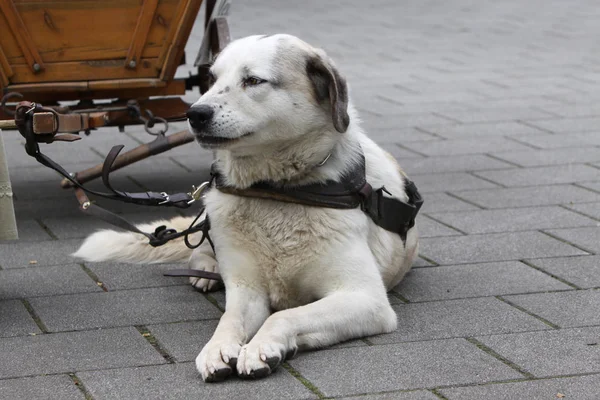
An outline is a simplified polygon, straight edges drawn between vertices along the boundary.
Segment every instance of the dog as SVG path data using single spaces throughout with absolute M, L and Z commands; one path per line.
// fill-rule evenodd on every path
M 238 196 L 211 189 L 203 198 L 210 220 L 214 251 L 206 242 L 192 252 L 180 240 L 155 248 L 149 246 L 144 236 L 127 232 L 99 231 L 87 238 L 74 256 L 90 261 L 111 260 L 144 263 L 188 261 L 191 268 L 221 273 L 226 291 L 226 309 L 213 336 L 196 358 L 196 367 L 206 382 L 221 381 L 236 371 L 240 377 L 261 378 L 271 373 L 277 366 L 300 350 L 320 348 L 350 339 L 391 332 L 397 328 L 397 318 L 385 293 L 398 284 L 409 270 L 418 252 L 418 234 L 416 226 L 408 230 L 405 238 L 379 227 L 360 209 L 335 209 Z M 406 177 L 395 160 L 364 134 L 356 111 L 350 100 L 347 83 L 326 53 L 293 36 L 279 34 L 247 37 L 231 42 L 217 57 L 210 70 L 211 87 L 188 111 L 189 128 L 201 146 L 214 152 L 216 167 L 228 185 L 242 190 L 264 180 L 290 186 L 338 180 L 358 163 L 364 153 L 367 181 L 374 187 L 384 187 L 393 198 L 407 203 Z M 180 217 L 169 221 L 160 221 L 139 226 L 142 231 L 153 232 L 156 226 L 165 225 L 182 231 L 191 221 Z M 217 289 L 217 282 L 192 277 L 191 284 L 203 291 Z

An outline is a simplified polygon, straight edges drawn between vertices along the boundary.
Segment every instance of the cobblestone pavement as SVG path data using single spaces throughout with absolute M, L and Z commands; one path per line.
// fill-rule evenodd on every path
M 197 376 L 193 360 L 214 329 L 224 304 L 223 292 L 204 296 L 192 290 L 183 279 L 163 278 L 160 273 L 171 266 L 141 266 L 79 263 L 68 257 L 84 236 L 103 224 L 80 215 L 70 194 L 61 192 L 53 173 L 26 157 L 17 134 L 4 132 L 15 195 L 21 241 L 0 243 L 0 398 L 7 399 L 235 399 L 291 399 L 338 398 L 426 400 L 443 399 L 600 399 L 600 7 L 593 0 L 468 0 L 284 1 L 251 0 L 234 2 L 230 24 L 234 38 L 255 33 L 289 32 L 326 49 L 347 76 L 369 134 L 397 157 L 425 195 L 426 202 L 419 222 L 422 233 L 422 255 L 413 271 L 389 296 L 398 314 L 399 328 L 395 333 L 349 342 L 327 350 L 302 354 L 267 379 L 251 382 L 233 379 L 221 384 L 203 384 Z M 182 190 L 206 177 L 210 155 L 191 144 L 116 174 L 115 185 L 131 189 Z M 47 152 L 74 171 L 98 162 L 114 143 L 130 146 L 148 138 L 137 129 L 122 133 L 100 130 L 76 144 L 53 144 Z M 115 208 L 136 221 L 173 213 L 115 204 Z M 188 45 L 188 62 L 198 45 L 202 33 L 195 31 Z

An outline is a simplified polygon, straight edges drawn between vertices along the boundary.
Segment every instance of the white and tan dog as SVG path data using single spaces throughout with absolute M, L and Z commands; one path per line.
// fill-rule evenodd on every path
M 215 244 L 216 257 L 207 243 L 192 252 L 179 240 L 154 249 L 149 246 L 145 237 L 131 233 L 100 231 L 89 237 L 74 256 L 90 261 L 113 260 L 142 263 L 188 261 L 191 268 L 220 272 L 226 287 L 226 309 L 213 336 L 196 358 L 197 367 L 205 381 L 222 380 L 236 370 L 240 376 L 263 377 L 298 349 L 320 348 L 353 338 L 393 331 L 398 324 L 385 292 L 397 285 L 410 268 L 417 254 L 418 236 L 416 228 L 409 230 L 405 244 L 397 234 L 381 229 L 360 209 L 340 210 L 236 196 L 211 189 L 205 196 L 206 209 L 211 221 L 211 236 Z M 404 176 L 395 160 L 368 138 L 361 129 L 356 112 L 349 101 L 346 83 L 325 53 L 290 35 L 249 36 L 233 42 L 219 55 L 211 69 L 214 84 L 192 107 L 188 114 L 191 129 L 202 146 L 215 151 L 218 169 L 229 185 L 244 189 L 261 180 L 291 185 L 337 180 L 359 162 L 361 149 L 365 156 L 367 180 L 375 189 L 384 185 L 393 197 L 405 202 Z M 189 220 L 181 218 L 141 226 L 149 232 L 162 224 L 181 230 L 187 227 Z M 192 279 L 198 289 L 214 289 L 214 282 Z

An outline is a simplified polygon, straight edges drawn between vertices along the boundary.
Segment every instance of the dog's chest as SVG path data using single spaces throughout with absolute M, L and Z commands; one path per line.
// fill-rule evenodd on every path
M 255 269 L 261 284 L 268 291 L 273 308 L 280 309 L 297 306 L 314 300 L 314 286 L 310 284 L 319 273 L 322 261 L 330 256 L 331 240 L 342 240 L 344 235 L 345 213 L 340 214 L 340 210 L 312 207 L 269 200 L 239 197 L 216 192 L 207 196 L 207 212 L 211 220 L 211 225 L 223 242 L 216 246 L 224 251 L 228 249 L 242 249 L 251 255 L 250 265 L 219 265 L 225 274 L 237 272 L 230 269 L 243 268 Z

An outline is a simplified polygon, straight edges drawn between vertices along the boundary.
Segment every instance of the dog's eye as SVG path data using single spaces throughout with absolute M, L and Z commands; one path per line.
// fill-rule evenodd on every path
M 254 77 L 249 77 L 244 79 L 243 84 L 244 87 L 250 86 L 254 86 L 267 82 L 266 80 L 260 78 Z

